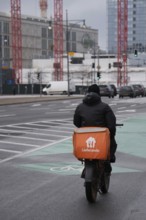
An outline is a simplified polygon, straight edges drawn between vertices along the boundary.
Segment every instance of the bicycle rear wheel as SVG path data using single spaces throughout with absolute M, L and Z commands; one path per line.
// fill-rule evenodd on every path
M 103 194 L 106 194 L 108 192 L 110 183 L 110 174 L 109 173 L 105 173 L 105 171 L 102 175 L 101 179 L 100 188 L 100 189 Z
M 87 200 L 91 203 L 92 203 L 96 202 L 97 194 L 97 182 L 95 181 L 91 181 L 93 182 L 86 182 L 85 185 L 85 191 Z

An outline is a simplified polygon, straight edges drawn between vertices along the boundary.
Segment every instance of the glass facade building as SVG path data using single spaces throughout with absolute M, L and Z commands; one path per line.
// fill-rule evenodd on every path
M 139 52 L 146 52 L 146 0 L 128 0 L 128 51 L 127 51 L 129 54 L 134 52 L 135 49 Z M 117 53 L 117 0 L 107 0 L 107 4 L 108 24 L 108 52 L 111 53 Z

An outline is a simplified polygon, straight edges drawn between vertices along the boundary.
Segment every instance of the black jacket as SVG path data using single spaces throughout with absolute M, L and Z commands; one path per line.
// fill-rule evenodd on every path
M 116 133 L 116 118 L 112 110 L 108 104 L 102 102 L 100 97 L 98 94 L 91 92 L 86 95 L 82 103 L 78 105 L 75 111 L 73 122 L 76 127 L 81 127 L 94 126 L 105 127 L 109 128 L 111 136 L 112 137 L 114 137 Z

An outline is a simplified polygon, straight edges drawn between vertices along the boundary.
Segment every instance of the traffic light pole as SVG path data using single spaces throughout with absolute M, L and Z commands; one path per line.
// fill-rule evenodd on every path
M 97 59 L 98 57 L 97 62 L 98 60 L 97 71 L 98 83 L 99 85 L 99 80 L 101 77 L 100 67 L 99 60 L 99 45 L 98 47 L 98 55 Z

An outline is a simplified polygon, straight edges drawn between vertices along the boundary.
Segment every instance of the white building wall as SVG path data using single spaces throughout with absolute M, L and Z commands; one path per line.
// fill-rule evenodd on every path
M 113 84 L 117 85 L 117 68 L 113 68 L 113 62 L 117 62 L 117 58 L 99 59 L 99 63 L 101 75 L 101 79 L 99 81 L 97 77 L 97 71 L 98 61 L 96 58 L 95 63 L 95 71 L 92 67 L 92 63 L 94 62 L 94 59 L 91 59 L 91 54 L 87 54 L 86 56 L 85 54 L 85 59 L 82 64 L 69 64 L 69 72 L 70 80 L 74 81 L 76 85 L 91 85 L 92 83 L 109 84 Z M 23 72 L 23 83 L 40 83 L 39 79 L 37 77 L 39 72 L 40 72 L 42 81 L 43 84 L 47 84 L 48 82 L 53 80 L 53 63 L 54 63 L 53 59 L 45 60 L 37 60 L 33 60 L 32 66 L 34 67 L 31 69 L 24 69 Z M 140 67 L 134 67 L 128 66 L 128 82 L 129 84 L 138 83 L 143 84 L 146 88 L 146 66 Z M 64 68 L 64 79 L 62 80 L 67 80 L 67 60 L 65 57 L 63 62 Z M 111 67 L 109 70 L 109 63 L 111 63 Z

